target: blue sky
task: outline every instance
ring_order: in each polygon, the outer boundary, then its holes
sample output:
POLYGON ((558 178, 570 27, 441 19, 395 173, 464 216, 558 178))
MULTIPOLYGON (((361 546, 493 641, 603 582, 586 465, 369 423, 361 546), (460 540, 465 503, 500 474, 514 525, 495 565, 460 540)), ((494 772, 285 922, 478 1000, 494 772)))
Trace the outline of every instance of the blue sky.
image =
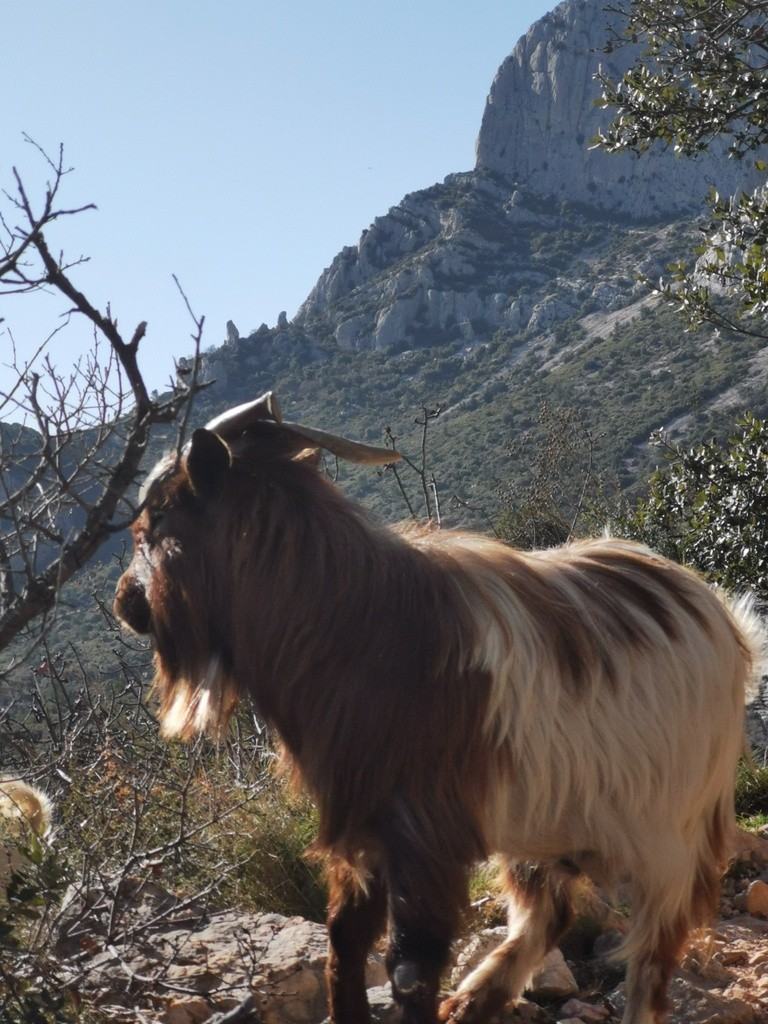
MULTIPOLYGON (((530 24, 555 5, 551 0, 354 0, 266 3, 257 0, 27 0, 3 6, 0 49, 4 94, 0 124, 0 185, 9 189, 17 166, 33 196, 39 195, 45 168, 23 133, 54 154, 63 142, 66 162, 73 167, 61 197, 67 207, 93 202, 99 209, 62 222, 48 240, 71 257, 86 254, 91 262, 73 272, 76 284, 102 309, 108 301, 126 336, 141 319, 150 323, 140 362, 150 387, 162 388, 173 370, 173 357, 189 353, 192 324, 171 279, 177 274, 196 313, 207 316, 203 347, 221 343, 230 317, 244 335, 264 322, 273 325, 282 309, 292 316, 326 266, 344 245, 355 244, 362 230, 407 194, 474 165, 474 146, 488 91, 497 69, 530 24)), ((3 298, 0 331, 0 389, 9 380, 10 329, 21 354, 31 351, 53 329, 64 306, 55 296, 3 298)), ((90 332, 81 321, 53 341, 53 359, 63 367, 90 342, 90 332)))

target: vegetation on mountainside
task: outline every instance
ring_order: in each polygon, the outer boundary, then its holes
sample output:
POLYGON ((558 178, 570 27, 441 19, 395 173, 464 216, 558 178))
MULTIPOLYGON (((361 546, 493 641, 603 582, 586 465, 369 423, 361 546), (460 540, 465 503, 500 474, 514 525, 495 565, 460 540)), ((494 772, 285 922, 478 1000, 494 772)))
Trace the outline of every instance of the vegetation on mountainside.
POLYGON ((739 768, 736 786, 736 808, 741 827, 751 830, 765 830, 768 825, 768 765, 752 765, 742 762, 739 768))
POLYGON ((519 482, 511 483, 501 495, 501 510, 494 530, 500 538, 515 547, 527 548, 546 547, 563 543, 574 537, 599 535, 618 516, 623 504, 622 491, 615 473, 604 465, 605 434, 592 431, 579 411, 571 408, 551 408, 546 402, 541 405, 536 429, 527 432, 510 446, 509 456, 524 472, 519 482))
POLYGON ((690 448, 669 440, 662 434, 657 435, 656 443, 665 453, 669 464, 652 475, 648 492, 640 497, 624 521, 627 530, 670 558, 695 567, 709 579, 734 592, 751 590, 764 602, 768 601, 768 423, 748 414, 739 422, 739 432, 724 445, 713 439, 690 448))
MULTIPOLYGON (((630 322, 618 322, 608 335, 588 335, 576 318, 560 322, 542 343, 525 334, 500 333, 471 345, 459 342, 398 353, 342 351, 330 343, 322 347, 322 357, 311 358, 308 341, 298 336, 275 337, 267 342, 251 338, 218 353, 211 372, 227 380, 226 386, 215 385, 201 397, 200 418, 272 387, 282 400, 287 417, 380 444, 389 425, 403 451, 416 455, 421 442, 416 419, 423 404, 444 410, 430 429, 430 461, 442 494, 445 524, 468 523, 486 528, 487 518, 471 516, 465 507, 450 502, 454 495, 472 505, 482 505, 492 517, 500 510, 500 494, 524 483, 528 469, 510 450, 524 436, 543 439, 538 422, 539 406, 578 409, 586 428, 601 439, 601 464, 613 472, 623 488, 639 487, 659 457, 647 440, 660 424, 681 421, 685 437, 720 432, 732 417, 712 405, 712 399, 731 386, 748 381, 760 342, 738 334, 685 333, 675 312, 662 305, 648 305, 630 322)), ((400 494, 390 477, 341 466, 343 486, 389 521, 406 515, 400 494)), ((760 415, 768 411, 763 389, 745 384, 741 400, 760 415)))
POLYGON ((725 140, 734 159, 753 160, 761 184, 750 193, 720 197, 713 189, 709 198, 711 220, 694 270, 680 262, 670 267, 672 279, 662 290, 666 298, 677 303, 692 324, 705 322, 755 333, 765 339, 768 308, 768 196, 764 147, 768 140, 768 2, 764 0, 716 0, 712 3, 684 0, 671 5, 663 0, 634 0, 625 6, 629 20, 623 36, 609 41, 612 48, 630 40, 643 44, 643 55, 618 83, 601 76, 604 91, 601 103, 616 110, 612 125, 598 140, 609 151, 629 150, 641 154, 658 141, 690 156, 705 150, 716 140, 725 140), (738 302, 737 311, 722 302, 723 293, 738 302))

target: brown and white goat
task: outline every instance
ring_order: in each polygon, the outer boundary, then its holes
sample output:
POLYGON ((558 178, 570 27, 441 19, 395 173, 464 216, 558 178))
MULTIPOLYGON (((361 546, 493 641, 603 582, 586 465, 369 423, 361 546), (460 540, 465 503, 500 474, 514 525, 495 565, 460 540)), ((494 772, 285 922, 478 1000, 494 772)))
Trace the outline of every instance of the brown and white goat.
POLYGON ((742 747, 744 700, 752 663, 749 613, 732 611, 694 574, 627 540, 603 539, 525 553, 472 533, 383 529, 318 471, 319 447, 362 461, 391 461, 394 455, 282 421, 276 401, 268 394, 196 431, 185 453, 161 461, 147 481, 134 531, 135 557, 117 586, 116 613, 130 628, 153 637, 162 717, 168 735, 221 730, 241 695, 276 729, 320 812, 319 846, 328 856, 330 881, 328 985, 332 1020, 338 1024, 363 1024, 370 1020, 364 984, 366 951, 388 923, 388 971, 406 1023, 483 1022, 521 993, 533 970, 570 923, 572 887, 582 871, 605 884, 627 879, 632 889, 633 921, 624 951, 628 964, 625 1024, 650 1024, 663 1018, 667 985, 691 929, 711 918, 733 826, 734 769, 742 747), (509 901, 509 937, 438 1007, 439 981, 463 906, 470 866, 493 852, 503 857, 509 901))

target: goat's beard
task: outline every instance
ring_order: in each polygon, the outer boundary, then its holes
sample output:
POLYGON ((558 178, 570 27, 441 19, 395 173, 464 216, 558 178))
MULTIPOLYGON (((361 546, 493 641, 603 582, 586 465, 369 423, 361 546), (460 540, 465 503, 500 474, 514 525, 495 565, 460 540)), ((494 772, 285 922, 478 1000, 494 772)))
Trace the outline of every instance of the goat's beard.
POLYGON ((239 696, 236 685, 225 670, 219 655, 214 653, 210 655, 207 665, 202 664, 199 669, 176 673, 168 672, 159 652, 155 658, 156 667, 155 686, 160 694, 160 716, 163 737, 189 739, 200 733, 205 733, 215 739, 220 739, 225 732, 239 696))
POLYGON ((149 599, 152 610, 153 636, 155 651, 155 689, 160 699, 159 715, 163 735, 168 738, 192 739, 201 732, 219 740, 225 732, 239 697, 239 689, 227 667, 230 663, 217 644, 211 642, 212 627, 207 614, 209 603, 202 596, 205 592, 199 581, 176 567, 176 573, 172 578, 159 571, 153 578, 149 599))

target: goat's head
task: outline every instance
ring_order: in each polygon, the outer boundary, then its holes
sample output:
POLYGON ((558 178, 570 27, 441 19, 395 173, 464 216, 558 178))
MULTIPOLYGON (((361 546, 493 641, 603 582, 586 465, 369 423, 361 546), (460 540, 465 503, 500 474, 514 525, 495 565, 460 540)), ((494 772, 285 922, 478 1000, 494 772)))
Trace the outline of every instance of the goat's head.
POLYGON ((320 449, 358 463, 385 464, 400 457, 393 451, 360 444, 319 430, 284 421, 276 397, 270 392, 253 402, 231 409, 195 432, 182 452, 162 458, 150 473, 140 493, 140 512, 133 526, 134 550, 131 562, 117 584, 115 615, 136 633, 152 636, 156 653, 156 679, 161 695, 165 733, 185 736, 202 729, 219 731, 226 723, 240 693, 233 669, 233 635, 242 616, 237 609, 246 599, 255 606, 269 600, 269 587, 281 574, 281 528, 290 524, 288 509, 280 507, 290 494, 301 505, 300 489, 316 483, 320 449))

